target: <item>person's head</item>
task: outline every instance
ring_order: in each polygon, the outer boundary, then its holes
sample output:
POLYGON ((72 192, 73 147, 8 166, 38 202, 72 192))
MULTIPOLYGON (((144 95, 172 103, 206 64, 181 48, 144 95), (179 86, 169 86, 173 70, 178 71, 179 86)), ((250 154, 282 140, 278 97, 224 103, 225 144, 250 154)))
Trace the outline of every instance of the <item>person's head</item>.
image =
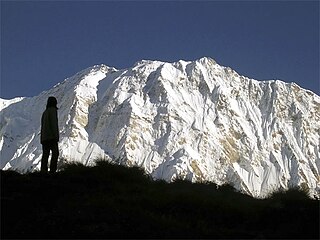
POLYGON ((52 97, 49 97, 47 101, 47 105, 46 108, 53 107, 57 109, 58 109, 57 106, 57 102, 56 98, 51 96, 52 97))

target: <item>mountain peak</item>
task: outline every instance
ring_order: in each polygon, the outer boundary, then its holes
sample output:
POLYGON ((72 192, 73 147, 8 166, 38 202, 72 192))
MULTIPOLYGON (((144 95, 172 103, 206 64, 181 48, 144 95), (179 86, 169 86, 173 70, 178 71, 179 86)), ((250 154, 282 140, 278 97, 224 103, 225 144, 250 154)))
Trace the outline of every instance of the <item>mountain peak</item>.
POLYGON ((128 166, 140 166, 155 179, 163 179, 170 181, 176 178, 184 178, 194 181, 211 181, 217 184, 232 183, 237 189, 256 197, 264 197, 275 189, 287 188, 291 186, 300 186, 310 190, 310 194, 319 195, 320 186, 319 167, 320 156, 320 132, 320 97, 310 91, 305 90, 293 83, 289 84, 281 81, 259 81, 242 76, 230 68, 221 66, 210 58, 204 57, 194 61, 181 60, 173 63, 147 60, 138 61, 132 68, 118 70, 102 64, 85 69, 50 89, 32 98, 15 100, 3 102, 1 110, 1 138, 0 145, 2 169, 16 169, 22 171, 31 171, 40 168, 41 146, 39 140, 40 125, 39 121, 48 96, 55 96, 58 101, 61 140, 59 144, 61 161, 79 161, 90 166, 98 158, 107 158, 128 166))

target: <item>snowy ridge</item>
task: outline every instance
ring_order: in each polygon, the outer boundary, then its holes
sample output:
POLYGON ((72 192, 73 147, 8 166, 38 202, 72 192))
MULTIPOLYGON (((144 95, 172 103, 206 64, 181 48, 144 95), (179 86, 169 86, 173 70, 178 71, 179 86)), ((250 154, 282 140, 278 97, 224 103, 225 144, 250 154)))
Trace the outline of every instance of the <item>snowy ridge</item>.
POLYGON ((141 166, 155 178, 170 181, 179 176, 195 181, 212 181, 218 184, 231 183, 239 190, 256 197, 264 197, 273 190, 295 186, 301 186, 310 190, 310 196, 320 195, 320 97, 310 91, 305 90, 293 83, 285 83, 279 80, 259 81, 241 76, 230 68, 221 66, 209 58, 202 58, 196 61, 180 61, 173 63, 154 61, 140 61, 131 68, 119 70, 102 65, 98 65, 84 70, 36 97, 11 100, 1 100, 1 126, 0 135, 1 169, 17 169, 21 171, 28 171, 40 168, 41 146, 39 141, 40 125, 40 118, 45 106, 48 96, 54 95, 58 99, 60 136, 60 158, 79 161, 91 165, 97 157, 111 158, 121 164, 141 166))

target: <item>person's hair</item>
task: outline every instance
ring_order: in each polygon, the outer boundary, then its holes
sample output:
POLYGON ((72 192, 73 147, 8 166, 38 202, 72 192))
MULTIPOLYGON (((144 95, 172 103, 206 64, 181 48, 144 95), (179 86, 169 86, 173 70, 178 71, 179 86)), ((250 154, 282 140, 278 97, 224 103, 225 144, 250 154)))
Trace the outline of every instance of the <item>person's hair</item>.
POLYGON ((46 108, 53 107, 57 109, 58 109, 57 106, 57 102, 56 98, 51 96, 52 97, 49 97, 47 101, 47 105, 46 108))

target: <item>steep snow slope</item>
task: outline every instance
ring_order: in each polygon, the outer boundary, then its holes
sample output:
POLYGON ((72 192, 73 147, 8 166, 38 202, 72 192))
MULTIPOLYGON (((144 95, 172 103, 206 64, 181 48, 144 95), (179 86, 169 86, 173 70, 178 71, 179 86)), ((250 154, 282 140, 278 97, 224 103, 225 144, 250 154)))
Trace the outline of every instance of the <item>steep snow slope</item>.
POLYGON ((289 84, 278 80, 258 81, 241 76, 231 69, 219 65, 211 58, 202 58, 192 62, 181 61, 174 63, 168 63, 156 61, 142 61, 135 64, 132 68, 120 70, 101 65, 86 69, 36 97, 11 100, 1 100, 1 139, 0 144, 2 169, 17 169, 23 171, 39 169, 41 156, 41 146, 39 142, 40 118, 48 97, 52 95, 58 99, 59 126, 61 131, 60 152, 60 159, 80 161, 86 164, 93 164, 97 157, 111 158, 121 164, 141 166, 155 178, 170 181, 178 176, 195 181, 213 181, 218 184, 231 183, 237 188, 256 197, 263 197, 275 189, 299 186, 310 189, 310 194, 319 196, 320 188, 320 97, 310 91, 305 90, 293 83, 289 84))

